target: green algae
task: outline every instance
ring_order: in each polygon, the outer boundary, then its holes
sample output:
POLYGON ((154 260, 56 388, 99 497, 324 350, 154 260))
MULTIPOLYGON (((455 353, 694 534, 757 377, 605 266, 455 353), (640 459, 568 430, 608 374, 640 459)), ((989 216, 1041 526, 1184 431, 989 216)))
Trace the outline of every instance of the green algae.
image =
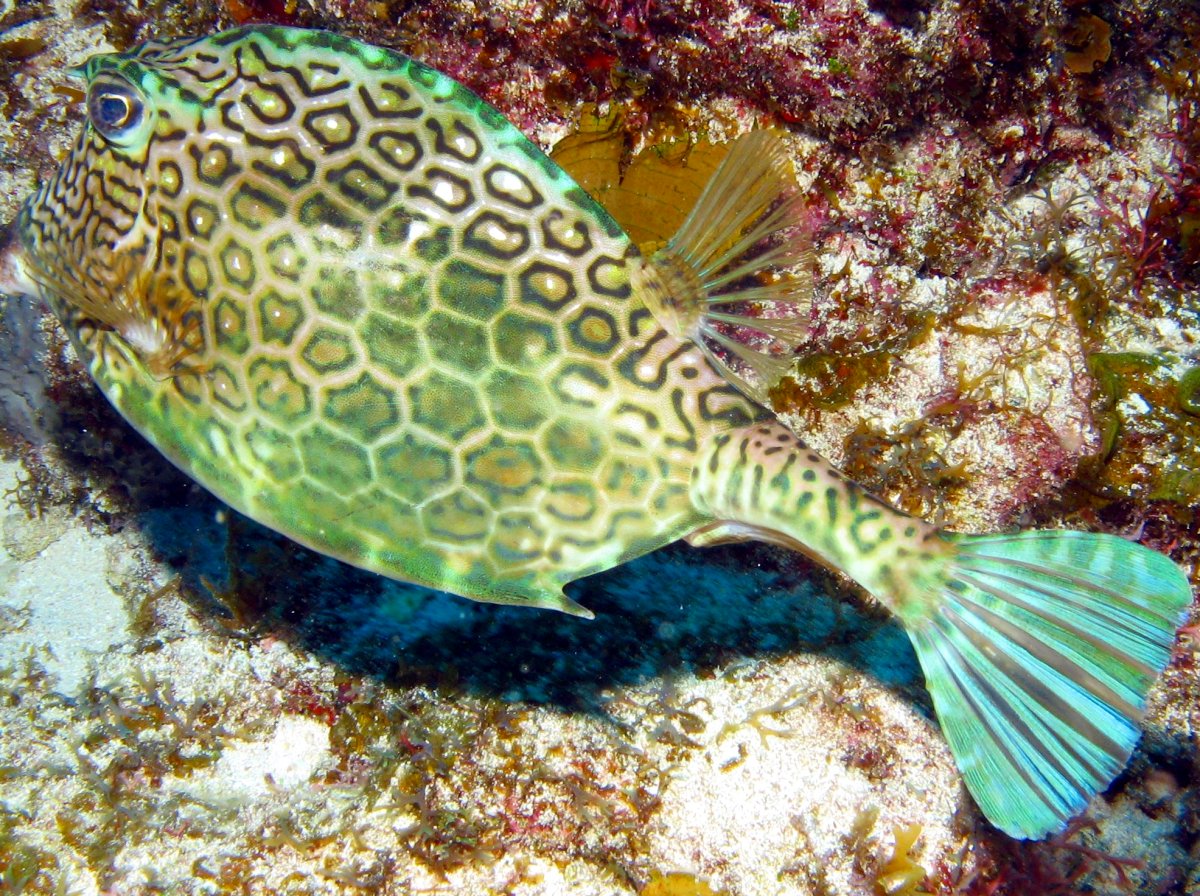
POLYGON ((804 355, 794 363, 792 380, 784 380, 770 393, 776 410, 802 407, 815 407, 824 410, 835 410, 851 403, 860 390, 869 384, 885 379, 890 372, 897 356, 894 351, 881 350, 864 352, 853 356, 837 353, 818 352, 804 355))
POLYGON ((1104 497, 1170 501, 1186 507, 1200 503, 1200 421, 1197 400, 1200 389, 1200 368, 1192 367, 1177 378, 1173 373, 1178 361, 1170 356, 1133 352, 1097 353, 1088 356, 1088 367, 1097 384, 1100 401, 1097 417, 1102 436, 1101 452, 1095 462, 1088 464, 1089 484, 1104 497))
POLYGON ((1200 366, 1195 366, 1186 371, 1180 378, 1178 382, 1176 395, 1179 406, 1182 411, 1189 414, 1200 416, 1200 366))

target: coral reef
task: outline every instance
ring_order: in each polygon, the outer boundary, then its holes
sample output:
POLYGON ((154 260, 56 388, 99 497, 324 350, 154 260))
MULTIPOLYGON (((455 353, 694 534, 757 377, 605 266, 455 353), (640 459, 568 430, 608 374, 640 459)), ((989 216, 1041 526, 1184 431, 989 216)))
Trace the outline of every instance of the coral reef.
MULTIPOLYGON (((579 585, 572 595, 598 613, 597 623, 468 603, 362 574, 310 553, 228 513, 131 434, 84 379, 54 327, 28 308, 7 308, 3 325, 0 556, 0 893, 322 893, 837 894, 1200 893, 1200 771, 1194 741, 1200 718, 1195 614, 1152 701, 1144 738, 1127 771, 1076 826, 1043 844, 1016 844, 986 829, 965 796, 929 715, 914 659, 899 629, 856 600, 835 576, 776 548, 670 549, 579 585)), ((1200 15, 1189 5, 1028 0, 774 2, 770 0, 228 0, 210 5, 163 0, 0 0, 0 222, 52 166, 79 122, 78 90, 60 72, 93 52, 254 21, 332 28, 406 51, 463 80, 544 145, 603 123, 605 178, 633 178, 624 198, 637 216, 656 167, 637 151, 720 139, 756 124, 782 128, 792 149, 819 253, 811 332, 772 397, 784 418, 848 473, 901 507, 969 531, 1035 523, 1112 530, 1169 553, 1195 577, 1200 558, 1200 15)))

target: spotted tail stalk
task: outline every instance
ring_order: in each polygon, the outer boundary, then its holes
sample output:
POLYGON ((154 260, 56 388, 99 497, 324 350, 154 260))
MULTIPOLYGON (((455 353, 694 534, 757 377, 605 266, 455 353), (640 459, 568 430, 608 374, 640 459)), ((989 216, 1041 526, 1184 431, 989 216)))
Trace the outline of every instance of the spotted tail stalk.
POLYGON ((1012 837, 1037 838, 1060 829, 1121 771, 1136 742, 1149 688, 1168 661, 1174 633, 1191 596, 1187 578, 1167 557, 1117 537, 1070 531, 1034 531, 1011 535, 955 536, 893 510, 841 476, 779 423, 768 423, 712 437, 701 451, 690 488, 695 505, 716 521, 692 537, 695 544, 754 537, 799 549, 846 572, 897 616, 911 636, 944 733, 971 794, 989 820, 1012 837))

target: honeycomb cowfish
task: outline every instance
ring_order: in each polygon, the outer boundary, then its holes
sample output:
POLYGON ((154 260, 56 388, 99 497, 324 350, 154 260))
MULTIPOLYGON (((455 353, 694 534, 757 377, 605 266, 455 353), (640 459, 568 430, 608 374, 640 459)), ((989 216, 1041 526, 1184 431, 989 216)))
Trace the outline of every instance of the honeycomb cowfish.
POLYGON ((989 821, 1015 838, 1037 838, 1059 829, 1118 774, 1135 746, 1148 690, 1168 660, 1175 630, 1192 595, 1185 574, 1166 557, 1117 537, 1062 530, 968 537, 898 513, 843 477, 769 413, 765 393, 805 325, 796 300, 812 248, 800 231, 801 201, 781 138, 763 130, 738 137, 677 234, 654 252, 639 250, 600 205, 493 108, 451 78, 398 53, 321 31, 253 26, 199 39, 147 43, 127 53, 96 55, 77 70, 86 82, 86 124, 59 169, 23 204, 3 264, 5 292, 43 298, 61 321, 91 377, 119 412, 169 459, 235 509, 311 548, 368 570, 479 600, 590 614, 563 594, 563 586, 684 537, 696 545, 756 538, 805 552, 842 571, 894 613, 914 643, 938 719, 970 792, 989 821))

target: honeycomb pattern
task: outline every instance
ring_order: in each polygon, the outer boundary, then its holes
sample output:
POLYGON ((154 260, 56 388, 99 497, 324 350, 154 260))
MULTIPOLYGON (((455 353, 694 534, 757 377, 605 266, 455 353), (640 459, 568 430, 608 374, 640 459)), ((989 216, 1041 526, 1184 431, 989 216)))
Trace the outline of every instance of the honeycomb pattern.
POLYGON ((452 80, 401 56, 331 35, 264 26, 93 59, 87 68, 162 86, 147 102, 157 115, 145 145, 117 156, 88 129, 55 179, 34 198, 22 222, 46 259, 70 259, 76 231, 93 235, 89 256, 68 267, 94 290, 108 282, 93 269, 119 269, 109 250, 116 242, 157 261, 162 286, 146 305, 161 316, 160 295, 192 313, 197 349, 166 376, 150 377, 134 348, 59 297, 55 307, 76 336, 98 382, 122 412, 173 459, 233 506, 305 543, 367 568, 480 599, 570 608, 561 586, 677 538, 703 522, 687 494, 698 437, 757 415, 690 347, 663 333, 629 285, 637 251, 598 206, 498 114, 452 80), (93 178, 119 178, 131 195, 119 204, 85 185, 93 178), (143 216, 151 206, 162 224, 139 245, 136 237, 153 230, 143 216))

